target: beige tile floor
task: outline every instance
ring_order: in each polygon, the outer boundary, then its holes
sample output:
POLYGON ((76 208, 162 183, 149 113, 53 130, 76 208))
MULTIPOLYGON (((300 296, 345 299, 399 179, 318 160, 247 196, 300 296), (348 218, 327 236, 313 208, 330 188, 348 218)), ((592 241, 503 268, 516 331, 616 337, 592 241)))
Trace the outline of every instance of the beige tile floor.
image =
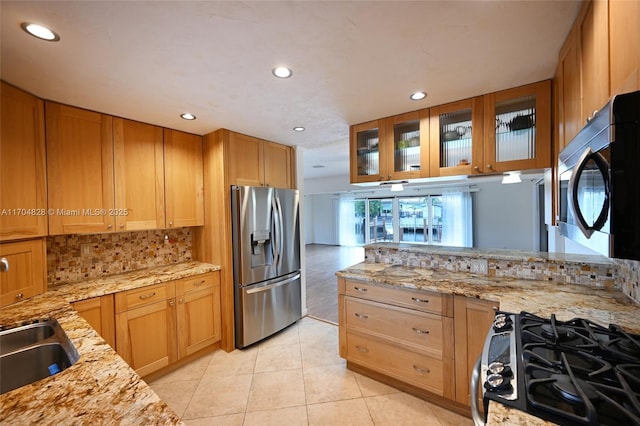
POLYGON ((345 361, 338 356, 338 329, 336 325, 306 317, 280 333, 248 349, 230 352, 217 351, 149 383, 152 388, 181 418, 188 426, 213 425, 280 425, 394 425, 430 425, 437 426, 472 425, 471 420, 387 386, 346 369, 345 361))

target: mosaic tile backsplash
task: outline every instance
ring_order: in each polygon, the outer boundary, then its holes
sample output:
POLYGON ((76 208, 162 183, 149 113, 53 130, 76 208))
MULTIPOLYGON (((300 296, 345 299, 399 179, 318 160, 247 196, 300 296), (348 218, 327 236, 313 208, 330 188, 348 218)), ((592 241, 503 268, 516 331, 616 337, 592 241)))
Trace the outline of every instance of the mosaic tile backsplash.
POLYGON ((188 261, 192 261, 192 233, 190 228, 178 228, 180 229, 157 230, 87 235, 60 235, 47 237, 47 263, 48 285, 52 285, 103 277, 115 274, 188 261))
POLYGON ((616 259, 616 262, 618 266, 617 275, 617 281, 621 282, 621 290, 629 297, 637 303, 640 304, 640 261, 616 259))

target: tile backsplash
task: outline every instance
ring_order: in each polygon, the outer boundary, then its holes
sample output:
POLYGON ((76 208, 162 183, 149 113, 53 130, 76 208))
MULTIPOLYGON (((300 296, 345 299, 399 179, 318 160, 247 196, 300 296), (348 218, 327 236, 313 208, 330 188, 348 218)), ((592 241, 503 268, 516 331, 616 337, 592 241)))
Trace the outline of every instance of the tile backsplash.
POLYGON ((616 259, 618 267, 617 279, 621 282, 621 289, 626 295, 640 305, 640 261, 616 259))
POLYGON ((192 260, 192 235, 191 228, 172 229, 85 235, 60 235, 47 237, 47 272, 49 285, 103 277, 115 274, 159 266, 184 262, 192 260))

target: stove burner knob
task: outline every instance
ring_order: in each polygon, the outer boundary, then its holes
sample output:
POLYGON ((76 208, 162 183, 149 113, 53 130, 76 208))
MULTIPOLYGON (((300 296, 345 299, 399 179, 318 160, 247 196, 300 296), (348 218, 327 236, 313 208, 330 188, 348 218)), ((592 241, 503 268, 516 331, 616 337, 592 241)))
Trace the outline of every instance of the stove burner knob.
POLYGON ((487 378, 487 385, 492 388, 496 388, 502 385, 504 381, 504 377, 502 375, 498 374, 490 374, 487 378))
POLYGON ((504 366, 504 368, 501 374, 502 374, 502 376, 506 378, 510 378, 513 377, 513 372, 509 366, 504 366))
POLYGON ((494 323, 494 327, 498 329, 499 329, 503 328, 506 324, 506 321, 504 320, 496 320, 494 323))
POLYGON ((497 322, 501 322, 506 321, 507 317, 506 315, 501 313, 502 314, 496 314, 495 317, 494 321, 497 323, 497 322))
POLYGON ((505 368, 504 364, 501 362, 495 361, 497 362, 493 362, 488 365, 488 370, 493 374, 499 374, 503 372, 505 368))

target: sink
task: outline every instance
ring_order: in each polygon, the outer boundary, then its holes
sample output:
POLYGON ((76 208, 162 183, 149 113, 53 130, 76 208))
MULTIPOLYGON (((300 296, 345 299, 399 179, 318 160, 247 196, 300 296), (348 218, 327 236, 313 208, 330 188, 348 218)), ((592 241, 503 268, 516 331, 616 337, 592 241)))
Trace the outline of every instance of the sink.
POLYGON ((0 355, 12 352, 18 349, 44 340, 54 335, 56 331, 54 327, 59 326, 56 321, 54 324, 53 320, 46 320, 46 321, 34 323, 0 332, 0 355))
POLYGON ((79 358, 78 352, 56 320, 50 319, 14 328, 0 332, 0 395, 23 386, 33 383, 60 372, 74 364, 79 358))

